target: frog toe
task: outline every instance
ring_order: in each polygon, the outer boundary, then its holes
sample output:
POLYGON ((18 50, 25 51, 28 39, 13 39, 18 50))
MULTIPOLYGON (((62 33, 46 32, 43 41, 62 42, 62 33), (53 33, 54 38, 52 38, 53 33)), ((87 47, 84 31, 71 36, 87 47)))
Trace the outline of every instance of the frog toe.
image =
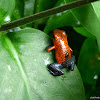
POLYGON ((74 63, 72 63, 70 67, 71 71, 75 70, 74 69, 74 63))
POLYGON ((51 74, 54 76, 59 76, 64 74, 64 73, 61 69, 63 66, 61 64, 57 63, 52 63, 54 64, 50 64, 48 68, 48 70, 50 73, 51 74))

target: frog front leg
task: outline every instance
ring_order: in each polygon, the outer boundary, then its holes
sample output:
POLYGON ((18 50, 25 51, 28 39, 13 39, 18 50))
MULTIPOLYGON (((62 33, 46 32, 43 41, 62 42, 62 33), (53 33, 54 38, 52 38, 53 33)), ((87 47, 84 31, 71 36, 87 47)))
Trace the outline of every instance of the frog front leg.
POLYGON ((61 69, 64 67, 62 65, 56 62, 57 63, 53 63, 49 65, 48 70, 50 73, 51 74, 54 76, 59 76, 64 74, 64 73, 61 69))
POLYGON ((75 61, 75 57, 76 56, 72 55, 73 52, 71 52, 71 58, 69 60, 68 58, 69 54, 67 53, 65 54, 65 58, 66 58, 65 62, 62 63, 62 65, 64 68, 68 67, 72 72, 74 69, 75 61))
POLYGON ((72 71, 74 70, 75 60, 75 56, 73 54, 71 58, 67 60, 67 67, 70 68, 71 72, 72 71))

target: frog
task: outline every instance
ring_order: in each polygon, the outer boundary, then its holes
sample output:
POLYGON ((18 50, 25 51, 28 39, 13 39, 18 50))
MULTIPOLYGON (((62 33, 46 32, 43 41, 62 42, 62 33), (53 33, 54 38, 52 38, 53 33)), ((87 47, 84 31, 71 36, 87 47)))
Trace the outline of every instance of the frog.
POLYGON ((63 73, 62 69, 67 67, 69 69, 72 71, 74 70, 75 60, 75 56, 73 55, 73 51, 68 44, 67 36, 65 31, 64 30, 56 29, 55 29, 53 33, 53 43, 54 45, 50 47, 47 48, 47 52, 51 51, 51 50, 55 49, 55 57, 57 62, 50 64, 47 69, 50 73, 51 74, 54 76, 59 76, 64 75, 64 71, 63 73))

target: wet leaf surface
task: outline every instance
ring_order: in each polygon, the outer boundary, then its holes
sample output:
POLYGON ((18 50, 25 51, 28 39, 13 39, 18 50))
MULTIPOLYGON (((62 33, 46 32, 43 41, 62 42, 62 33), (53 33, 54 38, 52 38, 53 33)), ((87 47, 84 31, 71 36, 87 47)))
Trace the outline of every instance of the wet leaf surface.
POLYGON ((63 70, 65 73, 63 76, 55 77, 50 74, 47 70, 47 65, 53 62, 54 62, 53 57, 54 55, 50 52, 46 52, 46 47, 48 46, 50 42, 50 38, 44 33, 38 30, 34 29, 26 29, 12 33, 8 33, 7 35, 2 34, 0 37, 0 59, 1 57, 0 64, 0 77, 1 75, 0 82, 0 99, 3 100, 50 100, 67 100, 65 99, 71 100, 75 99, 76 100, 85 100, 85 95, 83 86, 79 71, 78 70, 76 66, 74 71, 68 71, 67 69, 63 69, 63 70))

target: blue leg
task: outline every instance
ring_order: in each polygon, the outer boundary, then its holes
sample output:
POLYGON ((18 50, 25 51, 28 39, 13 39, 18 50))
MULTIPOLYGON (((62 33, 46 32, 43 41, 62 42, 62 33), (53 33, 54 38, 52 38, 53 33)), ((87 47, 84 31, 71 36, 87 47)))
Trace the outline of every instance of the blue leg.
POLYGON ((69 69, 70 68, 72 72, 74 70, 75 60, 75 56, 72 55, 71 59, 68 59, 67 65, 69 69))
POLYGON ((73 55, 73 51, 71 51, 71 57, 73 56, 72 53, 73 55))
POLYGON ((60 76, 58 73, 54 72, 47 68, 47 69, 50 73, 51 74, 54 76, 60 76))
POLYGON ((63 67, 61 64, 57 63, 53 63, 49 65, 48 69, 47 69, 50 73, 51 74, 54 76, 59 76, 64 74, 65 73, 61 70, 63 67))

